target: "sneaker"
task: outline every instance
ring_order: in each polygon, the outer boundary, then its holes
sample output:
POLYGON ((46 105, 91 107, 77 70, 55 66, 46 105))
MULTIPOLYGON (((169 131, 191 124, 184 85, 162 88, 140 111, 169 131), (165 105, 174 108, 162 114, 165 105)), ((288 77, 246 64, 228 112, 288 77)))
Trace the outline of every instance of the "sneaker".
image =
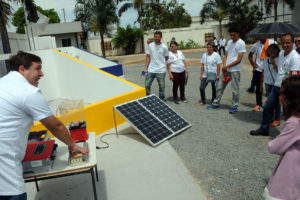
POLYGON ((264 130, 260 128, 260 129, 250 131, 250 135, 255 136, 269 136, 269 132, 270 131, 264 130))
POLYGON ((207 106, 207 109, 219 109, 219 106, 217 105, 211 104, 207 106))
POLYGON ((175 100, 173 100, 175 104, 179 104, 179 101, 174 99, 175 100))
POLYGON ((181 102, 188 103, 188 100, 186 99, 184 99, 180 101, 183 101, 181 102))
POLYGON ((233 108, 230 109, 229 113, 231 114, 235 114, 236 113, 238 109, 233 107, 233 108))
POLYGON ((271 127, 275 127, 280 126, 280 121, 276 120, 274 120, 270 125, 271 127))
POLYGON ((247 91, 249 93, 254 93, 255 92, 254 89, 250 88, 248 88, 247 91))
POLYGON ((261 110, 261 106, 257 105, 253 108, 253 111, 260 111, 261 110))

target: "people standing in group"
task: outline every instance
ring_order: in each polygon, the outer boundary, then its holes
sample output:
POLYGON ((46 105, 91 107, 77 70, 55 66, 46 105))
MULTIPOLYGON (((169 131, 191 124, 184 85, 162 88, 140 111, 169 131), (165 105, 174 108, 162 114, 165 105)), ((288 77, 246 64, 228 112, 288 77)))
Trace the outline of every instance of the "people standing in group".
POLYGON ((267 186, 265 189, 264 194, 265 199, 282 200, 300 200, 300 185, 299 187, 300 179, 300 108, 300 93, 294 91, 300 91, 300 76, 291 76, 283 81, 280 91, 280 102, 284 109, 284 119, 286 121, 280 134, 274 139, 268 143, 268 148, 270 153, 279 155, 280 159, 274 169, 267 186))
POLYGON ((254 72, 254 77, 256 89, 256 105, 253 109, 253 111, 258 111, 261 109, 262 105, 262 90, 260 89, 262 86, 261 78, 262 76, 262 66, 263 62, 266 58, 266 51, 269 45, 274 43, 274 40, 264 38, 257 41, 251 48, 248 57, 249 60, 251 65, 252 65, 254 72), (256 58, 254 62, 253 58, 253 55, 256 54, 256 58))
POLYGON ((216 97, 212 104, 206 107, 209 109, 215 109, 219 108, 219 104, 221 100, 224 91, 230 79, 224 79, 224 73, 228 75, 231 79, 232 95, 232 106, 229 112, 230 113, 232 114, 237 112, 239 100, 239 91, 240 77, 240 73, 242 66, 242 60, 243 56, 246 51, 246 47, 245 42, 241 39, 239 34, 239 30, 235 28, 233 28, 229 30, 231 39, 228 43, 226 47, 226 51, 225 56, 223 60, 223 65, 222 69, 223 73, 217 84, 217 92, 216 97))
POLYGON ((300 37, 296 37, 295 40, 296 49, 295 49, 298 53, 299 55, 300 53, 300 37))
POLYGON ((299 54, 293 49, 293 45, 294 37, 292 34, 286 34, 282 36, 281 40, 282 50, 279 54, 278 61, 277 67, 278 65, 278 73, 277 77, 266 102, 263 107, 263 116, 260 127, 259 129, 250 131, 250 135, 259 136, 257 135, 269 136, 269 131, 270 125, 275 108, 277 107, 279 103, 280 89, 282 81, 288 77, 290 72, 296 71, 300 71, 300 61, 299 54))
POLYGON ((147 55, 146 60, 146 64, 143 70, 148 72, 146 78, 145 82, 146 92, 147 95, 151 94, 151 88, 153 80, 156 78, 159 86, 159 98, 163 100, 165 99, 165 93, 164 95, 165 85, 165 76, 167 67, 166 64, 166 60, 167 62, 169 56, 169 52, 167 46, 161 42, 162 36, 162 32, 157 30, 154 34, 154 42, 150 43, 146 52, 147 55))
POLYGON ((209 82, 211 83, 212 91, 212 98, 210 102, 211 103, 213 102, 216 97, 216 81, 219 80, 220 76, 221 66, 222 61, 220 55, 213 50, 214 48, 214 43, 210 42, 207 45, 207 52, 203 54, 200 64, 201 64, 201 68, 200 81, 201 81, 200 88, 200 94, 201 98, 200 102, 197 106, 202 106, 206 104, 206 100, 205 89, 209 82))
POLYGON ((173 89, 172 87, 173 95, 173 100, 175 104, 179 104, 178 91, 178 86, 180 89, 180 100, 183 102, 187 103, 188 101, 185 96, 185 78, 188 71, 187 70, 187 64, 185 60, 185 58, 183 54, 180 50, 177 49, 178 45, 176 41, 171 41, 170 46, 169 58, 167 62, 167 66, 169 77, 173 82, 173 89))
POLYGON ((221 50, 223 50, 223 56, 225 56, 225 52, 226 40, 223 35, 220 37, 219 44, 219 55, 222 56, 221 54, 221 50))
MULTIPOLYGON (((271 91, 274 86, 278 73, 278 58, 280 50, 279 46, 276 44, 271 44, 268 48, 266 53, 268 57, 264 60, 263 65, 263 72, 262 70, 263 75, 261 83, 262 82, 264 82, 266 94, 267 98, 268 97, 271 91)), ((275 127, 280 125, 280 117, 281 107, 279 103, 275 108, 274 115, 272 119, 271 127, 275 127)), ((262 93, 263 88, 261 87, 260 89, 262 93)))
POLYGON ((218 44, 219 46, 218 41, 216 37, 214 37, 214 42, 213 40, 214 44, 214 51, 217 52, 218 52, 218 44))

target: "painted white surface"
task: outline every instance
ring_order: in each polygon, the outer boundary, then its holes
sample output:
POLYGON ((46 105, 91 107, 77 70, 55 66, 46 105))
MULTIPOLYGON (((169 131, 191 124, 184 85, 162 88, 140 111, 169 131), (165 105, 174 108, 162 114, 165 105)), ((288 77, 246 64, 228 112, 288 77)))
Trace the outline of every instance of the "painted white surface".
MULTIPOLYGON (((117 137, 114 134, 103 138, 111 146, 107 149, 97 150, 97 155, 99 180, 96 184, 98 199, 105 200, 207 200, 201 191, 201 189, 171 145, 167 141, 155 148, 151 147, 140 135, 124 135, 117 137)), ((44 181, 39 181, 40 192, 36 192, 34 183, 26 183, 29 199, 41 200, 46 197, 49 200, 63 199, 66 200, 88 200, 93 199, 93 193, 90 174, 79 175, 44 181)), ((119 133, 137 132, 126 123, 118 127, 119 133)), ((105 145, 99 141, 102 134, 96 137, 96 145, 101 146, 105 145)), ((113 129, 106 133, 115 133, 113 129)))
POLYGON ((87 52, 74 47, 63 48, 63 47, 61 48, 56 48, 59 50, 63 53, 64 53, 77 59, 93 66, 97 68, 100 68, 113 66, 119 64, 109 60, 99 57, 87 52))

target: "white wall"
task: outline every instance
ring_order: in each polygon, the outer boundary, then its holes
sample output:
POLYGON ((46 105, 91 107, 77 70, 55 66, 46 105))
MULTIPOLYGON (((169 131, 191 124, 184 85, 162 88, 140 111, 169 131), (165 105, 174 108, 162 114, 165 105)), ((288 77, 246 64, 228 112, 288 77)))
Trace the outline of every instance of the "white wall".
POLYGON ((56 41, 56 46, 58 47, 62 47, 62 39, 71 39, 71 46, 79 46, 80 46, 80 42, 82 41, 78 40, 78 45, 77 45, 77 41, 76 40, 77 34, 75 33, 69 33, 67 34, 63 34, 55 35, 56 41))

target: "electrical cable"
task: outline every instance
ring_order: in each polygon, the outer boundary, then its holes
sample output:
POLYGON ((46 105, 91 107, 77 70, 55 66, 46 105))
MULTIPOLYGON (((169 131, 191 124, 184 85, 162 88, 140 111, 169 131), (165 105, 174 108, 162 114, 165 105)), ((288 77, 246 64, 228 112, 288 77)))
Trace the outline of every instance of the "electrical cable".
MULTIPOLYGON (((109 133, 102 135, 100 138, 100 142, 105 144, 107 146, 96 146, 96 149, 105 149, 110 147, 109 143, 103 140, 104 137, 111 135, 116 135, 116 133, 109 133)), ((126 133, 118 134, 118 136, 126 135, 137 134, 139 133, 135 133, 131 132, 133 133, 126 133)))

